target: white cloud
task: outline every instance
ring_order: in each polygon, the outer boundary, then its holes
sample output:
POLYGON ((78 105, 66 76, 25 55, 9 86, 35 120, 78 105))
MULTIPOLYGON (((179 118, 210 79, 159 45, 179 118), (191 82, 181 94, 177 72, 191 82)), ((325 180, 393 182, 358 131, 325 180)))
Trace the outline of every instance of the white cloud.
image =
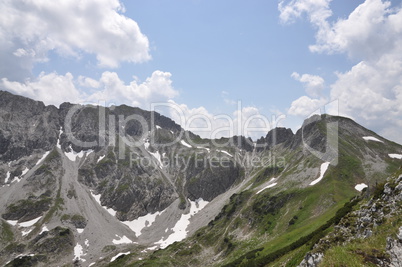
MULTIPOLYGON (((367 0, 360 5, 345 19, 339 19, 331 24, 327 19, 319 23, 310 18, 310 22, 317 27, 316 44, 310 46, 311 52, 340 53, 345 53, 351 58, 359 61, 350 70, 342 73, 337 73, 338 79, 330 86, 331 90, 330 96, 331 100, 339 100, 339 114, 348 116, 391 139, 402 143, 402 136, 397 134, 402 126, 402 12, 401 7, 391 7, 391 2, 378 0, 367 0)), ((306 8, 297 8, 297 4, 293 0, 289 6, 279 6, 283 20, 289 22, 298 17, 304 12, 311 18, 318 9, 306 8)), ((309 104, 314 105, 320 103, 320 99, 313 99, 306 97, 302 97, 292 103, 289 114, 302 114, 309 104)), ((310 1, 300 1, 305 3, 310 1)))
POLYGON ((83 86, 81 87, 92 88, 99 88, 100 86, 100 85, 99 81, 97 81, 91 78, 83 76, 79 76, 78 79, 78 85, 83 86))
POLYGON ((308 95, 312 97, 316 97, 320 96, 324 88, 325 83, 323 78, 319 76, 315 75, 307 74, 300 75, 299 73, 295 72, 291 73, 291 77, 298 81, 299 81, 304 84, 305 89, 308 95))
POLYGON ((287 1, 281 0, 278 5, 278 8, 280 12, 280 18, 283 23, 291 23, 295 21, 295 19, 300 18, 303 14, 307 14, 310 21, 315 24, 325 23, 327 18, 331 16, 332 12, 329 7, 331 0, 295 0, 287 1))
POLYGON ((277 125, 280 119, 283 119, 280 116, 272 118, 270 118, 262 114, 258 108, 250 106, 243 107, 230 113, 212 114, 206 108, 202 106, 194 108, 190 108, 185 104, 179 104, 173 101, 169 101, 168 103, 163 103, 155 108, 155 110, 170 117, 185 129, 199 135, 204 138, 215 139, 223 137, 230 137, 236 135, 242 135, 255 139, 267 134, 268 131, 277 125), (280 117, 277 121, 275 120, 280 117))
MULTIPOLYGON (((331 99, 339 99, 340 109, 342 113, 353 117, 358 121, 382 134, 389 138, 395 138, 395 132, 400 132, 402 113, 402 56, 388 55, 383 57, 377 62, 361 62, 353 67, 350 71, 338 74, 338 79, 331 87, 331 99), (394 134, 388 136, 391 132, 394 134)), ((392 139, 402 143, 401 135, 396 139, 392 139)))
POLYGON ((81 57, 83 52, 95 55, 100 66, 111 67, 117 67, 120 62, 131 62, 140 63, 150 59, 148 38, 141 32, 137 23, 133 20, 124 16, 122 6, 118 0, 92 0, 82 1, 78 0, 64 1, 37 1, 5 0, 0 2, 0 60, 4 63, 0 70, 0 78, 6 78, 20 81, 28 77, 35 62, 48 60, 47 55, 48 51, 52 50, 63 56, 81 57))
POLYGON ((72 74, 60 75, 56 73, 45 74, 41 73, 37 79, 33 80, 29 79, 23 82, 10 81, 4 77, 0 82, 0 86, 13 93, 23 95, 34 99, 43 101, 46 104, 58 105, 64 102, 81 103, 85 102, 100 103, 109 103, 126 104, 143 108, 149 110, 151 102, 166 101, 178 95, 178 91, 173 88, 171 78, 171 74, 168 72, 156 71, 142 83, 133 81, 127 85, 118 77, 117 73, 106 71, 102 75, 99 81, 93 79, 88 77, 80 76, 75 80, 72 74), (87 87, 92 89, 90 93, 83 93, 79 86, 87 87))
POLYGON ((309 117, 311 115, 325 105, 328 101, 327 99, 323 98, 317 99, 311 98, 307 96, 302 96, 291 103, 291 105, 288 111, 288 114, 293 115, 299 116, 305 118, 309 117))
POLYGON ((127 85, 119 78, 117 73, 107 71, 103 73, 99 81, 100 86, 100 90, 90 95, 87 99, 94 102, 101 101, 105 101, 112 103, 126 104, 143 108, 145 109, 149 109, 152 102, 157 102, 166 101, 175 97, 179 94, 172 86, 171 73, 157 70, 152 73, 151 77, 148 77, 144 82, 140 83, 136 80, 132 81, 127 85))
POLYGON ((337 21, 329 28, 325 28, 318 32, 316 38, 317 44, 310 46, 310 50, 314 52, 326 52, 330 53, 339 52, 346 52, 350 57, 358 59, 376 59, 397 45, 399 37, 402 31, 401 21, 400 16, 393 13, 390 8, 390 2, 383 2, 380 0, 367 0, 356 8, 347 19, 341 19, 337 21))
POLYGON ((10 81, 6 78, 3 78, 0 83, 0 87, 2 87, 7 90, 13 93, 21 95, 34 99, 42 101, 46 104, 60 105, 60 103, 69 101, 72 102, 80 102, 83 100, 83 96, 74 85, 73 76, 70 72, 65 75, 58 75, 57 73, 53 73, 47 74, 41 73, 37 79, 33 80, 28 80, 23 83, 18 82, 14 81, 10 81))

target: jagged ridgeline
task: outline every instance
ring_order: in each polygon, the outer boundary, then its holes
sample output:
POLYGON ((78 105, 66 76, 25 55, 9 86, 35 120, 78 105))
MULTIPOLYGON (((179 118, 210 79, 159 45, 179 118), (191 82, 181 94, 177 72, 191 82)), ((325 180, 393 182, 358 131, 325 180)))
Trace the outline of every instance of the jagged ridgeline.
MULTIPOLYGON (((157 113, 123 105, 108 107, 64 103, 58 108, 0 90, 0 264, 12 266, 201 266, 229 266, 298 265, 321 238, 334 229, 351 210, 359 206, 363 197, 381 194, 381 184, 401 166, 402 147, 381 137, 347 118, 324 115, 310 117, 296 133, 284 128, 275 128, 255 142, 243 136, 215 139, 205 139, 185 130, 173 120, 157 113)), ((326 249, 312 251, 306 259, 315 262, 325 256, 326 249)), ((366 250, 357 255, 367 255, 366 250)))

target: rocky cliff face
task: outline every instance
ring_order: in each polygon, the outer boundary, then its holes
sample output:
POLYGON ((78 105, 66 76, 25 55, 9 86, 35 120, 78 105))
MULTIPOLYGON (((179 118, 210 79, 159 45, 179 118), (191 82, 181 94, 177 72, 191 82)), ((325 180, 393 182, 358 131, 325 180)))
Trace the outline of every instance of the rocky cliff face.
POLYGON ((256 142, 257 146, 257 151, 260 151, 272 149, 275 146, 284 143, 286 147, 290 144, 294 136, 292 130, 288 128, 278 127, 279 128, 275 128, 268 132, 266 136, 261 138, 256 142))
MULTIPOLYGON (((47 226, 68 227, 68 244, 83 247, 89 236, 107 229, 103 224, 112 221, 120 227, 113 226, 103 238, 96 238, 92 247, 87 247, 87 254, 99 256, 102 249, 109 244, 131 244, 135 241, 144 244, 150 244, 167 238, 174 233, 165 227, 173 228, 183 215, 196 208, 202 201, 211 201, 244 178, 243 167, 236 163, 232 153, 241 149, 251 151, 253 146, 241 144, 244 137, 216 141, 217 146, 210 140, 202 140, 196 135, 185 131, 172 120, 157 113, 126 106, 104 108, 97 106, 84 106, 65 103, 58 108, 5 92, 0 92, 0 164, 1 216, 5 232, 9 233, 9 241, 2 243, 0 250, 9 251, 10 242, 19 248, 14 253, 4 254, 0 261, 3 265, 5 260, 15 257, 17 253, 27 255, 31 253, 47 254, 51 248, 49 241, 55 246, 64 239, 47 226), (159 218, 152 228, 153 220, 146 216, 155 216, 159 218), (44 242, 46 249, 38 249, 39 244, 44 242), (92 232, 81 234, 84 229, 92 232), (141 231, 145 228, 149 228, 146 233, 141 231), (12 229, 7 224, 15 225, 12 229), (224 167, 220 161, 225 161, 224 167)), ((56 250, 51 258, 44 255, 47 261, 67 255, 56 250)), ((41 262, 40 258, 26 261, 41 262)))

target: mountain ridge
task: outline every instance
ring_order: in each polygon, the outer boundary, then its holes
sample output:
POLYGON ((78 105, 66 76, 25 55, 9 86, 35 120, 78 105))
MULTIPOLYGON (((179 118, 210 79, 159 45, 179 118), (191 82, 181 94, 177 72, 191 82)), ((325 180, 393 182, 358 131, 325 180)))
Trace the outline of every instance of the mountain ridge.
POLYGON ((183 129, 171 119, 156 113, 126 106, 111 107, 85 106, 63 103, 59 108, 0 91, 0 180, 2 227, 3 238, 0 243, 1 263, 13 260, 20 254, 37 256, 39 265, 56 264, 56 258, 67 264, 87 266, 93 262, 100 266, 107 265, 104 258, 109 259, 120 252, 131 251, 130 258, 152 256, 151 251, 188 238, 172 247, 196 240, 198 234, 214 237, 214 244, 202 238, 198 241, 204 249, 195 259, 209 258, 208 263, 215 265, 227 263, 241 251, 250 250, 243 236, 249 236, 256 245, 263 246, 267 243, 259 235, 266 235, 267 239, 282 246, 287 242, 280 243, 280 235, 289 236, 290 240, 312 231, 325 218, 329 218, 351 197, 357 194, 355 186, 363 183, 370 188, 383 181, 400 166, 400 161, 390 155, 402 153, 402 147, 380 136, 347 118, 325 115, 310 117, 296 133, 287 128, 275 128, 254 143, 251 139, 241 136, 216 139, 204 139, 183 129), (52 256, 49 251, 56 248, 48 245, 48 251, 34 244, 56 244, 66 237, 68 245, 63 253, 52 256), (37 218, 32 226, 21 226, 37 218), (278 240, 272 232, 278 233, 278 240))

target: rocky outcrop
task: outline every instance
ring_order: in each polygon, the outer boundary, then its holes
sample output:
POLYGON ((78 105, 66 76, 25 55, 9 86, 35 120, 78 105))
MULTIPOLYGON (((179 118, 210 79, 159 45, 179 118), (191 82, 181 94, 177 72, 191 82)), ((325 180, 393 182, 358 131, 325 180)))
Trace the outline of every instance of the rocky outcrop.
POLYGON ((46 231, 36 237, 31 243, 31 247, 33 248, 33 252, 40 254, 50 254, 55 257, 58 254, 67 254, 73 250, 74 244, 74 237, 72 231, 68 228, 57 227, 50 231, 46 231))
POLYGON ((278 127, 269 131, 266 136, 261 138, 257 140, 256 145, 257 143, 257 151, 262 151, 266 149, 270 149, 277 145, 282 144, 286 146, 290 145, 293 139, 294 135, 291 129, 282 127, 278 127))
POLYGON ((399 233, 397 234, 396 238, 388 237, 387 240, 386 250, 390 257, 389 267, 401 267, 402 265, 402 225, 399 229, 399 233))
POLYGON ((4 91, 0 91, 0 161, 8 162, 19 159, 24 156, 30 156, 35 150, 49 151, 56 145, 60 125, 57 107, 51 106, 46 106, 41 102, 36 101, 20 96, 16 96, 4 91))
MULTIPOLYGON (((357 239, 366 239, 372 236, 376 228, 390 218, 401 215, 402 209, 402 175, 394 179, 390 179, 383 186, 379 185, 374 193, 374 197, 358 209, 349 213, 334 227, 334 231, 330 233, 316 244, 312 252, 307 254, 299 266, 319 266, 320 261, 325 257, 325 251, 333 246, 347 243, 357 239)), ((370 255, 362 251, 355 251, 355 253, 360 254, 370 262, 380 266, 401 266, 402 258, 402 225, 397 236, 387 236, 386 255, 374 250, 370 255)))
POLYGON ((307 253, 307 254, 303 260, 298 266, 299 267, 316 267, 321 262, 324 255, 321 253, 316 253, 310 254, 312 253, 307 253))

